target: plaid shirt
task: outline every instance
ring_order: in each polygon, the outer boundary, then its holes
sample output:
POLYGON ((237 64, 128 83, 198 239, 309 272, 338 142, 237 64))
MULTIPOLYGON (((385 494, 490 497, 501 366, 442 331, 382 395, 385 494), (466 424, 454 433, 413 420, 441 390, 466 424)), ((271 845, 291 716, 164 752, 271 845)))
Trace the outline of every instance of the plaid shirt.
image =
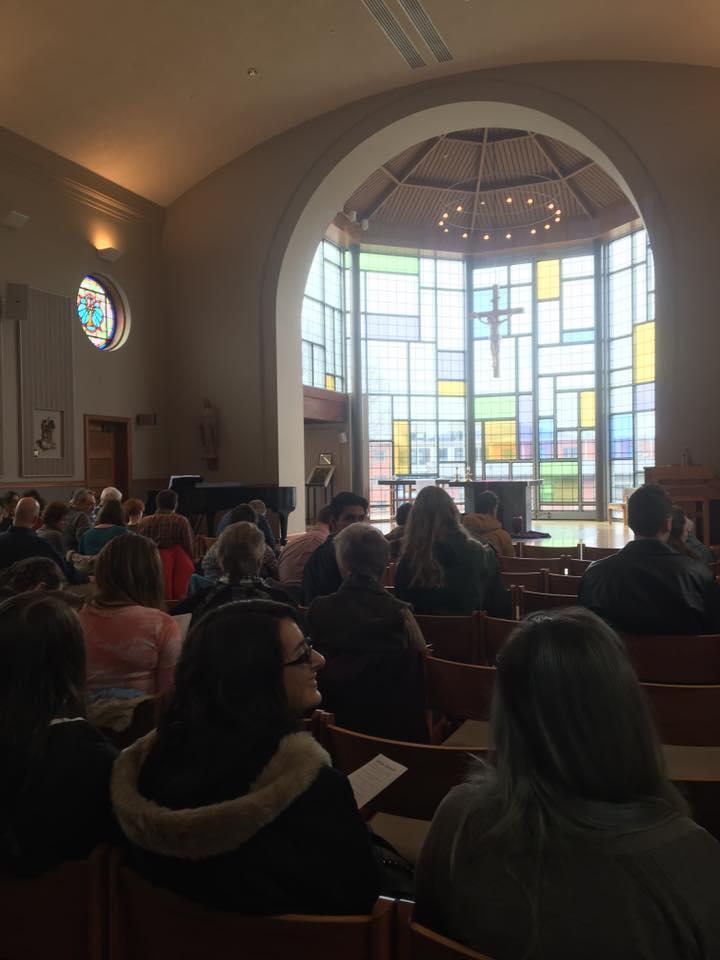
POLYGON ((189 521, 185 517, 175 513, 167 512, 157 512, 152 515, 144 518, 136 527, 136 532, 153 540, 159 548, 171 548, 176 545, 181 546, 187 553, 189 557, 193 557, 193 538, 189 521))

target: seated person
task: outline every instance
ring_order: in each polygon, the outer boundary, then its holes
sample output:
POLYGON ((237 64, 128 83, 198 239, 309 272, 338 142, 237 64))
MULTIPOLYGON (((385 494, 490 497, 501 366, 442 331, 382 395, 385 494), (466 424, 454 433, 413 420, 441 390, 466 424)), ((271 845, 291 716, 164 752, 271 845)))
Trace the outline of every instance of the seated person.
POLYGON ((181 637, 177 622, 164 611, 163 573, 158 550, 152 541, 139 535, 126 533, 110 541, 99 553, 95 569, 97 595, 79 613, 84 634, 87 660, 88 690, 94 698, 102 699, 162 693, 172 686, 175 666, 180 653, 181 637))
POLYGON ((93 525, 91 519, 94 515, 96 503, 93 491, 86 488, 82 488, 74 492, 70 502, 70 507, 65 528, 63 532, 64 550, 65 555, 68 551, 77 551, 79 540, 83 533, 93 525))
POLYGON ((303 602, 307 607, 316 597, 335 593, 339 588, 343 579, 337 564, 333 541, 334 536, 351 524, 367 520, 368 502, 365 498, 351 492, 340 492, 333 497, 329 504, 330 514, 330 536, 310 556, 306 562, 303 573, 302 592, 303 602))
MULTIPOLYGON (((257 511, 249 504, 244 503, 237 506, 227 514, 228 522, 223 527, 223 532, 229 525, 241 522, 252 523, 260 528, 257 511)), ((202 560, 201 567, 204 577, 210 581, 216 581, 222 574, 217 557, 217 551, 218 543, 216 542, 209 549, 202 560)), ((278 572, 278 563, 276 555, 265 539, 265 547, 259 575, 263 578, 277 580, 278 572)))
POLYGON ((402 540, 406 531, 406 526, 412 507, 412 503, 402 503, 397 509, 395 517, 396 526, 386 535, 386 539, 391 543, 391 559, 395 560, 399 557, 402 546, 402 540))
POLYGON ((510 597, 502 582, 498 560, 493 550, 473 539, 462 526, 456 505, 444 489, 435 486, 423 488, 417 496, 408 522, 401 555, 395 572, 395 593, 397 597, 411 603, 415 612, 421 614, 469 615, 475 610, 484 610, 496 617, 510 617, 510 597))
POLYGON ((279 584, 262 578, 260 572, 267 545, 261 531, 254 523, 240 522, 231 525, 225 529, 215 545, 215 557, 219 567, 220 579, 198 590, 173 608, 173 615, 193 613, 193 624, 210 609, 232 601, 256 599, 274 600, 285 603, 293 603, 291 597, 279 584))
POLYGON ((101 492, 98 506, 100 510, 109 502, 113 500, 120 502, 122 502, 122 492, 114 487, 110 486, 103 489, 101 492))
POLYGON ((333 538, 338 565, 344 579, 337 593, 315 599, 308 610, 308 626, 314 645, 327 661, 319 681, 325 709, 335 714, 338 725, 365 733, 398 739, 428 740, 424 713, 423 656, 427 645, 408 605, 395 598, 379 584, 389 561, 390 546, 381 532, 368 524, 352 524, 333 538))
POLYGON ((67 504, 60 501, 51 501, 42 512, 42 524, 37 530, 37 534, 52 546, 60 556, 65 556, 65 546, 63 538, 63 534, 67 524, 67 518, 71 508, 67 504))
POLYGON ((87 575, 79 572, 44 539, 39 536, 33 528, 39 514, 39 503, 33 498, 23 498, 18 502, 10 529, 0 535, 0 571, 19 560, 31 557, 45 557, 54 561, 59 567, 68 582, 76 584, 89 582, 87 575))
POLYGON ((310 733, 301 732, 300 719, 322 702, 315 679, 324 659, 307 644, 291 607, 267 601, 226 604, 209 612, 189 633, 178 667, 175 690, 156 730, 124 751, 116 764, 112 784, 113 808, 130 845, 133 864, 151 882, 208 905, 251 914, 365 914, 371 910, 381 885, 368 831, 359 813, 345 775, 331 766, 330 758, 310 733))
POLYGON ((171 549, 177 545, 184 549, 189 558, 193 558, 193 537, 191 528, 187 518, 176 513, 178 502, 178 494, 173 490, 167 489, 158 492, 156 499, 156 512, 150 516, 146 516, 137 524, 136 532, 152 540, 161 549, 171 549))
POLYGON ((497 518, 497 511, 499 499, 493 491, 487 490, 476 496, 475 501, 475 512, 465 515, 462 519, 462 523, 466 530, 476 539, 491 546, 498 556, 514 557, 515 553, 512 539, 497 518))
POLYGON ((0 763, 2 767, 2 829, 0 833, 0 871, 5 873, 36 874, 66 860, 85 859, 97 844, 113 837, 109 790, 110 771, 117 751, 85 721, 84 697, 85 659, 82 631, 76 614, 60 597, 38 591, 15 596, 0 603, 0 763))
MULTIPOLYGON (((683 540, 687 549, 691 551, 695 554, 696 558, 707 564, 712 564, 716 562, 716 556, 712 549, 701 541, 697 536, 694 521, 685 515, 683 510, 683 515, 685 519, 683 540)), ((675 508, 680 510, 683 508, 675 508)))
POLYGON ((305 565, 309 557, 327 538, 330 532, 329 527, 332 515, 328 504, 320 509, 313 525, 303 534, 294 537, 283 547, 279 557, 278 566, 278 577, 281 582, 287 584, 301 584, 305 565))
POLYGON ((491 957, 666 960, 720 955, 720 844, 689 818, 686 803, 663 771, 661 750, 644 695, 618 636, 589 611, 571 608, 533 614, 520 623, 498 657, 492 723, 495 752, 493 764, 483 764, 469 782, 453 789, 438 808, 416 868, 416 920, 491 957))
POLYGON ((59 567, 55 561, 45 557, 31 557, 18 561, 8 568, 0 572, 0 595, 4 597, 26 592, 38 590, 54 591, 63 589, 66 582, 59 567))
POLYGON ((145 507, 144 501, 138 498, 130 498, 123 503, 123 507, 125 515, 125 523, 129 531, 137 532, 135 529, 143 518, 145 507))
POLYGON ((664 488, 655 484, 647 484, 636 489, 628 500, 628 522, 636 537, 616 554, 592 563, 581 578, 578 601, 599 615, 618 630, 638 634, 689 634, 712 633, 720 630, 720 593, 714 577, 705 563, 679 554, 668 545, 672 521, 672 502, 664 488))
POLYGON ((43 522, 41 518, 46 506, 46 502, 39 492, 36 488, 31 488, 23 492, 21 499, 24 498, 31 498, 37 501, 39 508, 39 514, 34 523, 33 528, 36 532, 41 527, 43 522))
POLYGON ((12 525, 16 506, 20 499, 19 494, 14 491, 8 491, 0 501, 0 533, 7 531, 12 525))
POLYGON ((264 535, 267 545, 277 554, 280 549, 269 522, 267 515, 267 507, 263 500, 255 499, 249 502, 249 505, 255 510, 258 515, 258 525, 264 535))
POLYGON ((112 539, 123 534, 127 533, 124 510, 119 500, 111 498, 100 508, 95 525, 84 532, 80 538, 78 549, 78 553, 85 556, 96 556, 105 545, 112 539))

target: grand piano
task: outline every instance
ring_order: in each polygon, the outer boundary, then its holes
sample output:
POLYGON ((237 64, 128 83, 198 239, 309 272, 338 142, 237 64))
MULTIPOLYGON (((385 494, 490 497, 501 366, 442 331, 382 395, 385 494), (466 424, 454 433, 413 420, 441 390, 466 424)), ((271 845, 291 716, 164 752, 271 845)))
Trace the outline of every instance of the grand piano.
POLYGON ((170 487, 178 493, 179 502, 178 511, 189 518, 196 527, 204 514, 206 519, 208 536, 213 536, 215 530, 214 517, 217 512, 231 509, 239 504, 255 499, 262 500, 270 510, 278 514, 281 542, 285 543, 287 536, 288 515, 296 509, 296 487, 269 485, 248 486, 232 481, 204 482, 200 476, 171 477, 170 487))

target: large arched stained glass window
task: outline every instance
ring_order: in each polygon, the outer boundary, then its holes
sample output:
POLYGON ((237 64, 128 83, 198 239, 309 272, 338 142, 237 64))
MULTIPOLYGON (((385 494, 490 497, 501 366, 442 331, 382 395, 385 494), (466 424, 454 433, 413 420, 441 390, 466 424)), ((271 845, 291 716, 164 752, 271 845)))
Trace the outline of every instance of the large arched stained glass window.
POLYGON ((84 330, 93 345, 99 349, 103 350, 113 346, 117 336, 117 318, 116 309, 111 292, 104 283, 92 276, 88 275, 83 280, 78 290, 77 299, 77 313, 84 330))

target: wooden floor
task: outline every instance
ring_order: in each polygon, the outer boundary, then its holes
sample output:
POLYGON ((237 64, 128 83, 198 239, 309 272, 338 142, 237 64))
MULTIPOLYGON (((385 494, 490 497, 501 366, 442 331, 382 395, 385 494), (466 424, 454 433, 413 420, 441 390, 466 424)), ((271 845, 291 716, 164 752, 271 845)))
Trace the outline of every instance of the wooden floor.
POLYGON ((622 547, 633 538, 632 531, 620 522, 555 520, 551 521, 534 520, 531 525, 532 530, 550 533, 552 537, 530 541, 538 545, 571 546, 581 542, 589 546, 610 547, 622 547))
MULTIPOLYGON (((527 541, 533 544, 548 546, 574 546, 581 542, 589 546, 610 547, 620 548, 633 538, 632 531, 619 522, 564 520, 533 520, 530 529, 549 533, 551 537, 527 541)), ((384 533, 388 532, 394 524, 388 523, 377 523, 378 528, 384 533)))

